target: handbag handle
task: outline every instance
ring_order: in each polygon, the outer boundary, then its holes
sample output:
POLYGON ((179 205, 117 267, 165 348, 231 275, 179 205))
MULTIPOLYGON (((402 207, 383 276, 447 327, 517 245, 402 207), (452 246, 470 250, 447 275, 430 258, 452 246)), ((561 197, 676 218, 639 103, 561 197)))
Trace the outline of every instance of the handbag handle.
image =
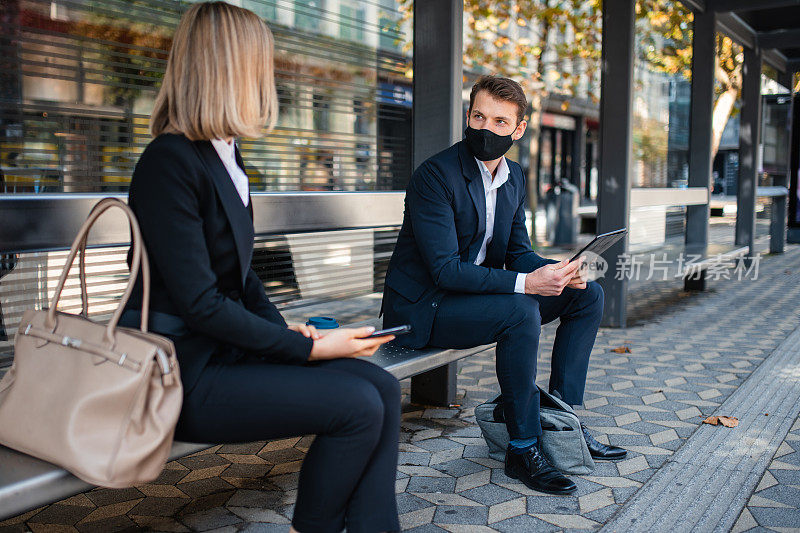
MULTIPOLYGON (((149 262, 146 248, 142 246, 142 263, 143 267, 142 272, 143 290, 142 303, 145 308, 142 317, 140 328, 142 332, 147 332, 149 316, 150 277, 149 262)), ((81 301, 82 305, 80 315, 88 319, 88 295, 85 271, 86 238, 84 239, 79 250, 80 254, 79 267, 79 274, 81 293, 81 301)))
POLYGON ((107 325, 104 339, 113 346, 114 342, 114 331, 131 294, 141 265, 143 286, 141 320, 140 327, 143 332, 147 331, 149 308, 150 278, 146 252, 143 247, 140 229, 133 212, 125 203, 115 198, 105 198, 96 204, 81 227, 71 247, 68 257, 52 299, 45 320, 45 326, 54 331, 56 322, 55 312, 68 275, 73 265, 75 258, 80 248, 81 254, 80 270, 83 313, 88 310, 87 298, 85 283, 85 255, 86 239, 91 228, 99 217, 107 210, 113 207, 117 207, 121 209, 129 220, 132 238, 131 243, 133 250, 131 269, 128 284, 123 294, 119 305, 107 325))
MULTIPOLYGON (((148 254, 147 256, 146 247, 142 244, 142 263, 144 266, 142 279, 143 283, 143 306, 146 310, 141 314, 141 323, 140 327, 142 332, 147 332, 149 316, 150 276, 148 254)), ((86 278, 85 271, 86 266, 85 259, 88 237, 88 232, 84 237, 79 248, 79 274, 81 293, 81 303, 82 303, 80 315, 88 319, 88 308, 89 304, 86 278)), ((101 204, 103 201, 96 203, 90 212, 90 216, 101 204)))
MULTIPOLYGON (((86 278, 85 273, 86 264, 85 259, 88 237, 88 232, 82 240, 79 249, 79 275, 81 294, 81 303, 82 303, 80 315, 88 319, 88 310, 89 304, 86 278)), ((149 263, 146 247, 142 244, 142 262, 144 266, 143 273, 143 306, 145 310, 141 317, 141 332, 147 332, 149 315, 150 278, 149 263)), ((94 206, 90 212, 90 216, 104 203, 101 201, 94 206)), ((123 201, 119 203, 126 205, 123 201)), ((132 227, 130 232, 134 233, 132 227)))

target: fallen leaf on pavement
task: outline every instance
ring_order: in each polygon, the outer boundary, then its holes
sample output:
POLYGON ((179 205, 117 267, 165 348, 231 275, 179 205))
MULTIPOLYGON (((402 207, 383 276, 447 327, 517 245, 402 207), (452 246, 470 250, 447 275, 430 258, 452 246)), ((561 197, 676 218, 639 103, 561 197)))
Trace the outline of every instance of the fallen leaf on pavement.
POLYGON ((717 426, 716 425, 720 424, 726 427, 731 428, 738 426, 739 422, 738 417, 720 416, 709 416, 702 422, 704 423, 717 426))
POLYGON ((616 353, 631 353, 631 350, 626 346, 620 346, 610 350, 616 353))

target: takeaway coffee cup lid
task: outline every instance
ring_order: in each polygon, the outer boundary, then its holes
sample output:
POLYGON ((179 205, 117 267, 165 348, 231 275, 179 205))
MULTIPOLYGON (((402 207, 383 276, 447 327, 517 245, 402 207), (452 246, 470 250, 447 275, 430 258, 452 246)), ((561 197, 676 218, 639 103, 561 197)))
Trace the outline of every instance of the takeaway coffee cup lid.
POLYGON ((313 326, 318 329, 334 329, 339 327, 338 322, 334 318, 330 317, 310 317, 306 323, 308 325, 313 326))

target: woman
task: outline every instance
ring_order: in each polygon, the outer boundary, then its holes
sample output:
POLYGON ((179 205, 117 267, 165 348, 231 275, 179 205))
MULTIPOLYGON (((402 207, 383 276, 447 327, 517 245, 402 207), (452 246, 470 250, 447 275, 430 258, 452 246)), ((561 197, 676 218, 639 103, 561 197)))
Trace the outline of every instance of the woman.
MULTIPOLYGON (((364 339, 373 329, 338 329, 322 337, 310 326, 288 326, 264 292, 263 286, 250 266, 254 233, 248 183, 233 137, 261 135, 263 125, 273 126, 277 116, 277 99, 274 85, 272 36, 266 25, 253 12, 221 2, 196 4, 185 13, 178 26, 151 121, 153 137, 136 166, 129 192, 129 202, 138 219, 152 267, 150 329, 174 340, 180 362, 185 399, 175 438, 192 442, 233 443, 316 434, 301 469, 292 529, 299 532, 380 531, 399 530, 394 488, 399 434, 400 395, 398 381, 383 369, 356 357, 371 355, 392 337, 364 339)), ((123 317, 124 325, 137 325, 142 296, 139 283, 123 317)))

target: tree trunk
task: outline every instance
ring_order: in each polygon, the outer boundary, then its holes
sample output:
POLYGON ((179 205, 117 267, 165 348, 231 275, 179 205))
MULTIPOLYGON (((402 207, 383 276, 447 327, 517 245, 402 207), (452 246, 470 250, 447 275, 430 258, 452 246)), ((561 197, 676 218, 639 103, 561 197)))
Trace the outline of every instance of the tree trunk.
POLYGON ((728 121, 739 93, 739 89, 734 86, 729 86, 718 98, 714 105, 712 117, 712 137, 711 154, 712 162, 718 152, 723 132, 728 121))

